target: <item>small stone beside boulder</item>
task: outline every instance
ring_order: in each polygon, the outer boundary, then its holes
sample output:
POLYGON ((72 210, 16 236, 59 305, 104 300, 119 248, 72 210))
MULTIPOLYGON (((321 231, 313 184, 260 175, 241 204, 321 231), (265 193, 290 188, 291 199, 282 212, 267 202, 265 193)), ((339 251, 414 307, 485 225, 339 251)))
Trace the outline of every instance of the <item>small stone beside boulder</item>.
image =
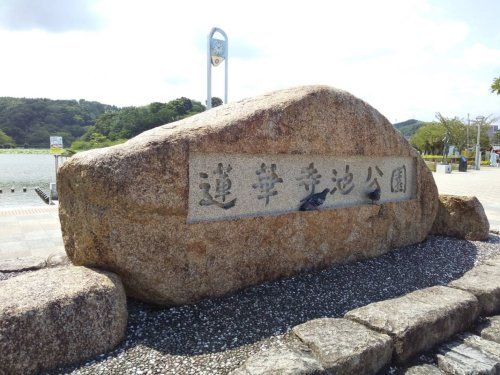
POLYGON ((0 374, 30 374, 45 371, 56 367, 81 361, 110 350, 118 344, 124 337, 127 321, 127 314, 125 293, 120 279, 114 274, 83 267, 72 267, 48 268, 14 277, 0 282, 0 374))
POLYGON ((473 241, 483 241, 489 238, 489 223, 482 205, 476 197, 447 195, 440 195, 438 212, 433 226, 431 230, 431 234, 450 236, 473 241))

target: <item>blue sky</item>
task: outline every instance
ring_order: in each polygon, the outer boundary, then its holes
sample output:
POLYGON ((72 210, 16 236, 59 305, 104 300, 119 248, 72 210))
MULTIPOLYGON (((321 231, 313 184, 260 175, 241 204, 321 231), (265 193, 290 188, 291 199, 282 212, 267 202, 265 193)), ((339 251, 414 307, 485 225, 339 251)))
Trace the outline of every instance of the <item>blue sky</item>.
MULTIPOLYGON (((490 93, 489 87, 494 77, 500 76, 500 1, 431 0, 329 1, 229 1, 209 2, 205 1, 173 2, 158 0, 0 0, 0 42, 3 48, 0 63, 0 96, 10 96, 89 99, 122 106, 147 104, 154 101, 167 101, 183 95, 204 102, 206 89, 206 35, 214 25, 227 31, 230 43, 229 100, 233 101, 278 89, 305 84, 325 84, 346 90, 368 102, 393 122, 414 118, 432 121, 437 111, 446 116, 472 117, 491 114, 500 117, 500 97, 490 93)), ((214 95, 222 96, 223 67, 214 70, 214 95)))

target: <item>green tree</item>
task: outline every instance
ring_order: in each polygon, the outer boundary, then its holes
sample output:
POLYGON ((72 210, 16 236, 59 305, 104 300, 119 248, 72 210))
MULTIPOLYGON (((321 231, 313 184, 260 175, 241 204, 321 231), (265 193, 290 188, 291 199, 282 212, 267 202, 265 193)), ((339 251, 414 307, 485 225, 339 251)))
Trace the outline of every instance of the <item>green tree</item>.
POLYGON ((466 148, 467 144, 467 129, 465 124, 458 117, 448 118, 441 115, 441 113, 437 113, 436 116, 439 122, 445 129, 445 133, 448 132, 450 138, 448 146, 452 145, 456 147, 460 153, 466 148))
POLYGON ((31 99, 22 98, 0 97, 0 128, 4 133, 13 138, 18 145, 25 145, 29 147, 48 147, 48 135, 63 135, 65 144, 70 143, 84 134, 89 126, 93 125, 96 118, 105 112, 114 110, 118 108, 96 102, 69 100, 31 99))
POLYGON ((221 99, 218 97, 212 97, 211 100, 212 108, 222 105, 223 103, 222 99, 221 99))
POLYGON ((496 78, 495 78, 491 86, 491 92, 493 93, 497 93, 495 94, 500 95, 500 77, 496 78))
POLYGON ((492 138, 492 143, 496 145, 500 145, 500 131, 499 131, 495 132, 495 133, 492 138))
POLYGON ((205 107, 200 103, 184 97, 182 97, 166 103, 155 102, 143 107, 128 107, 102 114, 96 119, 94 125, 89 127, 80 140, 90 143, 93 133, 103 134, 109 141, 116 141, 133 137, 145 131, 204 111, 205 107))
POLYGON ((424 123, 415 133, 410 139, 410 143, 416 148, 424 154, 432 154, 437 155, 442 154, 444 144, 443 141, 445 134, 446 130, 443 125, 437 122, 431 122, 427 123, 424 123))
POLYGON ((2 131, 1 129, 0 131, 0 148, 10 148, 15 147, 15 143, 13 139, 2 131))

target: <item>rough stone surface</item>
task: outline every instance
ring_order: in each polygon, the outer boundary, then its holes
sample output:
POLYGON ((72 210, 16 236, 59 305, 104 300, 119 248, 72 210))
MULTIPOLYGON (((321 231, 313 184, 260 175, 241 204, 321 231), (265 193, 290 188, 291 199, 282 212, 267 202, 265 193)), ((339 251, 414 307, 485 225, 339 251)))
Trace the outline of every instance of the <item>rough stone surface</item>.
POLYGON ((405 375, 445 375, 445 373, 435 366, 427 364, 421 364, 423 365, 419 365, 413 366, 407 369, 402 373, 405 375))
POLYGON ((336 374, 374 374, 390 362, 393 350, 391 338, 387 335, 373 331, 358 323, 344 319, 321 318, 309 321, 293 328, 292 332, 302 340, 312 351, 326 370, 336 374))
POLYGON ((124 336, 127 320, 126 301, 123 286, 116 275, 83 267, 62 267, 45 269, 17 276, 0 282, 0 374, 26 374, 39 372, 58 366, 80 361, 110 350, 121 341, 124 336))
MULTIPOLYGON (((500 253, 500 237, 491 235, 487 242, 475 242, 440 236, 430 236, 426 241, 390 252, 381 256, 360 262, 333 265, 324 270, 304 272, 294 277, 273 281, 244 289, 238 292, 215 299, 206 299, 195 304, 161 309, 134 299, 128 300, 129 322, 126 337, 118 347, 106 355, 97 357, 80 364, 60 369, 55 373, 76 375, 157 373, 166 374, 226 375, 240 366, 251 356, 261 351, 288 345, 291 329, 309 320, 325 317, 342 317, 347 311, 374 302, 397 297, 415 290, 435 285, 443 285, 460 276, 475 264, 482 264, 495 255, 500 253)), ((402 368, 391 365, 383 375, 399 375, 402 368)), ((425 363, 431 363, 432 359, 419 357, 425 363)))
POLYGON ((24 258, 19 258, 4 260, 0 260, 0 272, 18 272, 30 270, 35 270, 40 269, 46 266, 47 264, 46 260, 40 257, 22 257, 24 258))
POLYGON ((469 292, 475 295, 479 301, 481 312, 485 316, 500 313, 500 266, 486 265, 481 265, 471 269, 460 278, 449 283, 450 287, 461 289, 469 292))
POLYGON ((399 362, 403 362, 418 353, 429 349, 436 344, 440 343, 457 333, 463 331, 471 325, 478 315, 479 308, 477 299, 471 294, 461 290, 440 286, 435 286, 410 293, 398 298, 374 303, 348 312, 345 317, 363 324, 377 331, 389 334, 394 339, 394 357, 399 362))
POLYGON ((463 239, 478 241, 482 241, 487 239, 489 235, 489 223, 482 205, 476 197, 445 195, 439 195, 439 208, 431 233, 434 234, 451 236, 463 239))
POLYGON ((500 315, 496 316, 485 318, 483 322, 478 326, 477 333, 484 339, 496 342, 500 344, 500 315))
POLYGON ((438 348, 437 360, 439 368, 447 373, 454 374, 467 374, 496 375, 500 374, 500 344, 493 342, 471 334, 464 334, 457 340, 444 344, 438 348))
POLYGON ((324 370, 319 361, 310 354, 307 349, 293 348, 270 349, 260 352, 251 357, 240 367, 229 374, 233 375, 302 375, 325 374, 324 370))
MULTIPOLYGON (((285 90, 231 104, 221 106, 192 117, 145 132, 121 145, 77 154, 62 166, 58 174, 59 212, 66 251, 74 264, 103 267, 117 273, 122 279, 129 294, 145 301, 168 305, 191 303, 208 296, 217 296, 269 280, 292 275, 304 269, 325 267, 330 264, 378 256, 394 248, 423 241, 428 235, 437 211, 437 190, 431 173, 417 153, 380 113, 364 102, 345 92, 321 86, 312 86, 285 90), (415 198, 406 201, 304 212, 294 212, 278 215, 187 224, 189 186, 199 187, 200 181, 189 181, 189 157, 194 154, 256 155, 303 155, 306 162, 309 155, 393 157, 414 157, 416 174, 415 198)), ((372 165, 372 179, 379 174, 372 165)))

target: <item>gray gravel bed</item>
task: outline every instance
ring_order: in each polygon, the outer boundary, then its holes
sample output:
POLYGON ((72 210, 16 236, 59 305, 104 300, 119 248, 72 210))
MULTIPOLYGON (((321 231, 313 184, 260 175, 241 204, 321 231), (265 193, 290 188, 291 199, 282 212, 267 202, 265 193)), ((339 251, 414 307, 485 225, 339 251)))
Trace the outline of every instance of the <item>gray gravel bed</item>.
POLYGON ((225 374, 239 366, 247 357, 264 347, 283 345, 289 339, 287 334, 293 326, 318 317, 340 317, 349 310, 374 302, 399 296, 418 289, 446 283, 461 276, 466 271, 494 255, 500 254, 500 237, 492 234, 487 242, 473 242, 444 237, 431 236, 423 243, 402 248, 377 258, 354 263, 333 266, 323 270, 305 272, 295 277, 284 279, 245 289, 232 295, 203 301, 196 304, 166 309, 149 305, 129 299, 129 321, 125 341, 113 351, 80 365, 58 369, 55 374, 225 374))

